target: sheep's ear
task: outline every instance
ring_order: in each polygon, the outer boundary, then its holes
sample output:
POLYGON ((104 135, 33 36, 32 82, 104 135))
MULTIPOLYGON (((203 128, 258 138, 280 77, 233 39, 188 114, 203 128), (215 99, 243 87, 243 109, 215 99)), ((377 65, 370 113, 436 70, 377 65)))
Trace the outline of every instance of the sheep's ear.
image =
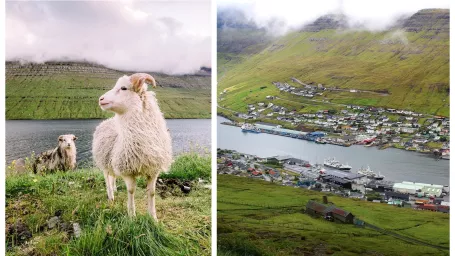
POLYGON ((63 136, 62 135, 58 137, 58 141, 63 141, 63 136))
POLYGON ((145 89, 146 91, 147 89, 148 88, 144 88, 144 83, 146 83, 152 85, 155 89, 156 85, 156 82, 154 78, 150 75, 145 73, 137 73, 130 76, 130 80, 133 86, 134 91, 138 92, 145 89))
POLYGON ((73 140, 76 141, 78 138, 79 137, 73 136, 73 140))

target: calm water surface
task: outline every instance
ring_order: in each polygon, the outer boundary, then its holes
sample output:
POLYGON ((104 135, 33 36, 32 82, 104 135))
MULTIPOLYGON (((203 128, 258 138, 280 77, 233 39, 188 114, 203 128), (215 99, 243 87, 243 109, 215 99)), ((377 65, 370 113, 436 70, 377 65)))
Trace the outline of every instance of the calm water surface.
MULTIPOLYGON (((357 172, 360 167, 369 165, 372 170, 385 175, 387 180, 398 181, 409 181, 429 183, 444 185, 449 185, 449 160, 436 160, 430 156, 425 154, 390 148, 384 150, 380 150, 375 147, 353 146, 347 148, 334 145, 322 145, 307 141, 274 135, 264 134, 243 133, 240 128, 226 125, 218 125, 217 130, 218 148, 237 150, 237 151, 256 155, 263 157, 278 155, 289 155, 315 163, 323 163, 325 158, 334 157, 342 163, 347 163, 353 167, 352 172, 357 172)), ((218 117, 218 124, 229 120, 222 117, 218 117)))
MULTIPOLYGON (((77 160, 79 165, 84 164, 90 165, 92 160, 91 151, 92 138, 96 127, 102 120, 6 120, 6 160, 9 164, 13 159, 29 156, 33 150, 37 154, 43 151, 56 147, 58 136, 64 134, 74 134, 79 138, 76 142, 77 152, 77 160)), ((177 154, 189 151, 197 147, 206 149, 210 153, 211 143, 211 121, 208 119, 171 119, 166 121, 172 137, 174 154, 177 154)), ((206 151, 201 149, 199 151, 206 151)))

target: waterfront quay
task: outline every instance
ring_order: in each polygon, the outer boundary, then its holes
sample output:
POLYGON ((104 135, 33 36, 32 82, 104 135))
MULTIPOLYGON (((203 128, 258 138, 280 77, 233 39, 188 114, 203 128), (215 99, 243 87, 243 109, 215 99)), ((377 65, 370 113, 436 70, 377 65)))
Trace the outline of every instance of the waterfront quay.
POLYGON ((279 156, 261 157, 249 154, 242 153, 232 150, 218 149, 217 164, 217 173, 223 175, 232 175, 268 181, 286 186, 290 186, 302 189, 307 189, 335 194, 340 196, 370 201, 378 203, 384 203, 395 206, 412 208, 418 210, 426 210, 444 212, 448 214, 450 209, 449 186, 405 181, 391 181, 386 178, 379 180, 357 171, 341 170, 328 167, 320 163, 311 163, 302 159, 295 158, 291 156, 279 156))

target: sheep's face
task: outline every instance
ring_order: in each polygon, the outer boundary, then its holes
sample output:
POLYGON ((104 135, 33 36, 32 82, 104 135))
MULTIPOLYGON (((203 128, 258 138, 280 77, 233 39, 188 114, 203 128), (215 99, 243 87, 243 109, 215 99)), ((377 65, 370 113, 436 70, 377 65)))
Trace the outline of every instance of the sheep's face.
POLYGON ((146 74, 135 74, 131 76, 124 76, 119 78, 114 88, 109 91, 99 98, 99 104, 102 110, 107 111, 111 111, 118 114, 123 114, 129 110, 137 108, 142 106, 142 101, 141 96, 147 92, 147 86, 146 82, 152 84, 155 88, 155 80, 150 75, 146 74))
POLYGON ((67 134, 69 135, 61 135, 58 137, 59 147, 63 149, 66 149, 75 148, 75 142, 77 139, 77 137, 76 136, 72 134, 67 134))

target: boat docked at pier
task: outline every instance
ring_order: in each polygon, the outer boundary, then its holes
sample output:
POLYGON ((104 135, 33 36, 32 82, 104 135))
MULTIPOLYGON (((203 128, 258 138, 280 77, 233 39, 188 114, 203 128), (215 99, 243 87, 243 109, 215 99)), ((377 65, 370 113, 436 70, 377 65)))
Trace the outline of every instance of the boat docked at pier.
POLYGON ((334 158, 331 158, 324 160, 324 166, 336 169, 345 171, 349 171, 352 167, 347 164, 342 164, 334 158))
POLYGON ((450 154, 445 154, 447 155, 441 155, 441 157, 440 158, 444 160, 450 160, 450 154))
POLYGON ((315 142, 318 144, 327 144, 327 141, 325 139, 321 138, 317 138, 316 140, 315 138, 315 142))
POLYGON ((261 132, 258 128, 253 125, 248 123, 245 123, 241 126, 242 132, 260 133, 261 132))
POLYGON ((369 166, 366 167, 368 168, 363 168, 363 167, 356 173, 367 176, 367 178, 373 179, 376 180, 383 180, 384 178, 384 177, 379 171, 379 174, 377 174, 371 170, 369 166))

